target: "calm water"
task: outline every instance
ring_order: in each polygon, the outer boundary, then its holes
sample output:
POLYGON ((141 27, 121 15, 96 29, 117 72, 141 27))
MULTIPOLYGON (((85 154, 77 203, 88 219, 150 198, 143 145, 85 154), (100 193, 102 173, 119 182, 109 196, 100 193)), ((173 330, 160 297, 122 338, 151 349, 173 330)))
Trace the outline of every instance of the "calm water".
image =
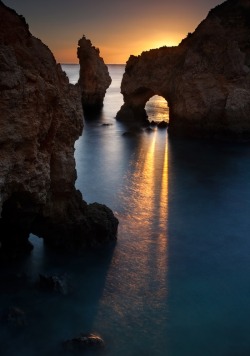
MULTIPOLYGON (((106 95, 103 111, 98 117, 86 120, 82 137, 77 141, 75 154, 78 174, 77 187, 88 202, 98 201, 111 207, 120 220, 118 241, 115 246, 89 253, 81 259, 52 254, 44 249, 41 240, 31 236, 35 248, 31 256, 20 265, 14 266, 10 272, 26 273, 28 278, 25 288, 14 288, 1 282, 1 308, 16 304, 27 313, 28 326, 16 331, 1 324, 0 354, 4 356, 24 355, 29 356, 61 355, 60 342, 84 332, 95 332, 101 335, 106 343, 105 356, 246 356, 250 354, 250 146, 238 145, 181 140, 169 140, 166 130, 144 131, 136 137, 121 136, 127 129, 113 119, 122 104, 119 88, 124 66, 109 66, 113 82, 106 95), (36 283, 40 272, 68 274, 71 286, 69 295, 51 295, 38 290, 36 283)), ((149 118, 159 121, 168 118, 168 113, 161 108, 165 104, 162 98, 155 97, 148 105, 149 118)), ((72 82, 77 81, 78 66, 63 66, 72 82)))

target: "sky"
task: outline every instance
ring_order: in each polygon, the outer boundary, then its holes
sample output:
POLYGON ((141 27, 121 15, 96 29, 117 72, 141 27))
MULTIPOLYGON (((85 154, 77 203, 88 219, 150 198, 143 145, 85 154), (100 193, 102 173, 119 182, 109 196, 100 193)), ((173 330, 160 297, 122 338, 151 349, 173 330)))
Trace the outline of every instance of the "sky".
POLYGON ((164 46, 177 46, 189 32, 193 32, 198 25, 207 15, 210 9, 222 3, 222 0, 3 0, 4 4, 16 10, 17 13, 23 15, 29 25, 31 33, 43 41, 51 49, 58 63, 78 63, 77 54, 77 47, 78 41, 83 35, 90 40, 94 46, 100 48, 100 54, 106 64, 119 64, 126 63, 130 55, 138 55, 143 51, 164 46))

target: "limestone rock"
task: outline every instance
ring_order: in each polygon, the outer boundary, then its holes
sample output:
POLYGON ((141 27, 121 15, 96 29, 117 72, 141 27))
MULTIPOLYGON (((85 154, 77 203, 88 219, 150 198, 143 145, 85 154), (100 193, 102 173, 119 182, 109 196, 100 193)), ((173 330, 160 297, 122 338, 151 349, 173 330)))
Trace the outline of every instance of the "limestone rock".
POLYGON ((69 340, 67 340, 63 343, 63 347, 66 351, 79 352, 83 352, 87 350, 96 349, 102 349, 105 345, 103 340, 100 336, 90 333, 88 334, 82 334, 79 336, 69 340))
POLYGON ((100 56, 99 49, 93 46, 92 45, 91 41, 87 39, 83 36, 78 43, 77 57, 78 55, 80 66, 80 75, 78 83, 81 89, 82 101, 83 108, 85 112, 92 111, 100 110, 102 108, 103 104, 104 97, 107 89, 111 83, 111 78, 109 75, 108 69, 103 60, 100 56))
POLYGON ((48 47, 30 33, 28 26, 23 17, 17 15, 15 11, 8 8, 0 1, 0 108, 1 114, 0 131, 0 260, 9 257, 15 258, 20 254, 30 250, 31 246, 28 241, 29 234, 33 233, 45 239, 48 244, 51 236, 56 240, 58 246, 68 248, 68 244, 77 248, 87 245, 87 240, 91 240, 89 232, 94 230, 93 240, 98 234, 98 244, 102 240, 115 239, 118 221, 108 208, 99 207, 98 216, 102 215, 105 219, 104 226, 110 218, 110 231, 104 236, 99 236, 106 233, 107 229, 97 229, 87 216, 89 207, 82 199, 81 193, 75 189, 76 173, 74 155, 74 143, 81 134, 83 127, 83 115, 79 88, 70 84, 67 77, 55 60, 48 47))
POLYGON ((145 122, 146 118, 145 103, 154 95, 160 95, 168 101, 170 117, 169 130, 171 134, 228 138, 250 138, 250 0, 229 0, 210 11, 207 17, 197 28, 193 34, 189 34, 177 47, 164 47, 144 52, 139 57, 131 56, 127 63, 121 86, 121 91, 124 97, 124 103, 116 118, 128 122, 145 122))
POLYGON ((64 274, 65 275, 55 275, 39 274, 39 287, 43 290, 49 292, 57 293, 59 294, 66 295, 69 293, 69 289, 68 276, 64 274))

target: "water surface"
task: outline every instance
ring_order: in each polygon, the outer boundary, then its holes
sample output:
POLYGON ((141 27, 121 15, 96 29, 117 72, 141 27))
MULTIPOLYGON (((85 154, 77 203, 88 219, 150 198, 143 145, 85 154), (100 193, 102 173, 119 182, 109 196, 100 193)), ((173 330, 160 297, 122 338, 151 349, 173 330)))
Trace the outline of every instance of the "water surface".
MULTIPOLYGON (((137 136, 122 136, 126 128, 114 118, 122 103, 119 86, 125 66, 109 66, 113 82, 106 95, 103 111, 93 119, 86 117, 83 133, 77 142, 75 155, 78 175, 76 184, 86 201, 103 203, 112 208, 120 221, 117 245, 87 253, 82 257, 73 257, 55 254, 44 249, 40 239, 31 237, 36 247, 30 257, 20 265, 14 266, 10 272, 26 273, 28 279, 25 287, 15 289, 2 283, 1 306, 17 305, 27 313, 28 326, 16 331, 1 325, 0 352, 4 356, 23 355, 28 356, 61 355, 60 342, 83 332, 98 332, 107 343, 103 355, 112 356, 167 356, 245 356, 250 354, 250 257, 250 218, 250 148, 246 145, 169 139, 166 130, 143 131, 137 136), (40 272, 55 273, 68 273, 72 289, 69 295, 53 295, 41 292, 35 285, 40 272)), ((78 66, 63 66, 73 83, 77 80, 78 66)), ((150 112, 160 120, 161 116, 158 104, 153 101, 150 112)))

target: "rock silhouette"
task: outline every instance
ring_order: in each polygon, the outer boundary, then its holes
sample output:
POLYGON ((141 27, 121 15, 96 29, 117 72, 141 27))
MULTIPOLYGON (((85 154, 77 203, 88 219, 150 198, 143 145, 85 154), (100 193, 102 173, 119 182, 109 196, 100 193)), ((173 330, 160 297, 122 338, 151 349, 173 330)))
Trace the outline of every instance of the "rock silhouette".
POLYGON ((190 34, 176 47, 164 47, 144 52, 139 56, 130 56, 127 63, 121 86, 121 91, 124 98, 124 103, 117 115, 117 119, 132 123, 144 123, 147 118, 145 107, 146 102, 154 95, 160 95, 168 101, 170 118, 169 127, 169 132, 176 135, 189 136, 249 139, 250 135, 250 0, 228 0, 210 11, 207 17, 197 28, 194 33, 190 34))
POLYGON ((80 66, 80 75, 78 83, 80 87, 81 92, 82 102, 84 112, 91 112, 100 110, 102 108, 103 104, 104 97, 107 89, 111 83, 111 78, 109 74, 108 69, 103 60, 100 56, 99 49, 98 49, 92 45, 91 41, 87 39, 83 36, 78 43, 77 57, 78 55, 80 66))
POLYGON ((0 225, 0 259, 15 258, 31 249, 31 245, 28 241, 29 234, 33 233, 43 238, 46 243, 58 248, 63 248, 69 250, 78 250, 88 245, 99 245, 106 241, 115 239, 118 221, 107 207, 96 203, 89 205, 82 200, 81 193, 75 189, 76 173, 74 155, 74 142, 81 134, 83 126, 83 113, 81 103, 81 94, 79 88, 70 84, 67 77, 55 60, 48 47, 30 33, 28 26, 23 16, 18 16, 15 11, 7 7, 0 1, 0 106, 1 110, 0 131, 0 210, 1 214, 0 225))

